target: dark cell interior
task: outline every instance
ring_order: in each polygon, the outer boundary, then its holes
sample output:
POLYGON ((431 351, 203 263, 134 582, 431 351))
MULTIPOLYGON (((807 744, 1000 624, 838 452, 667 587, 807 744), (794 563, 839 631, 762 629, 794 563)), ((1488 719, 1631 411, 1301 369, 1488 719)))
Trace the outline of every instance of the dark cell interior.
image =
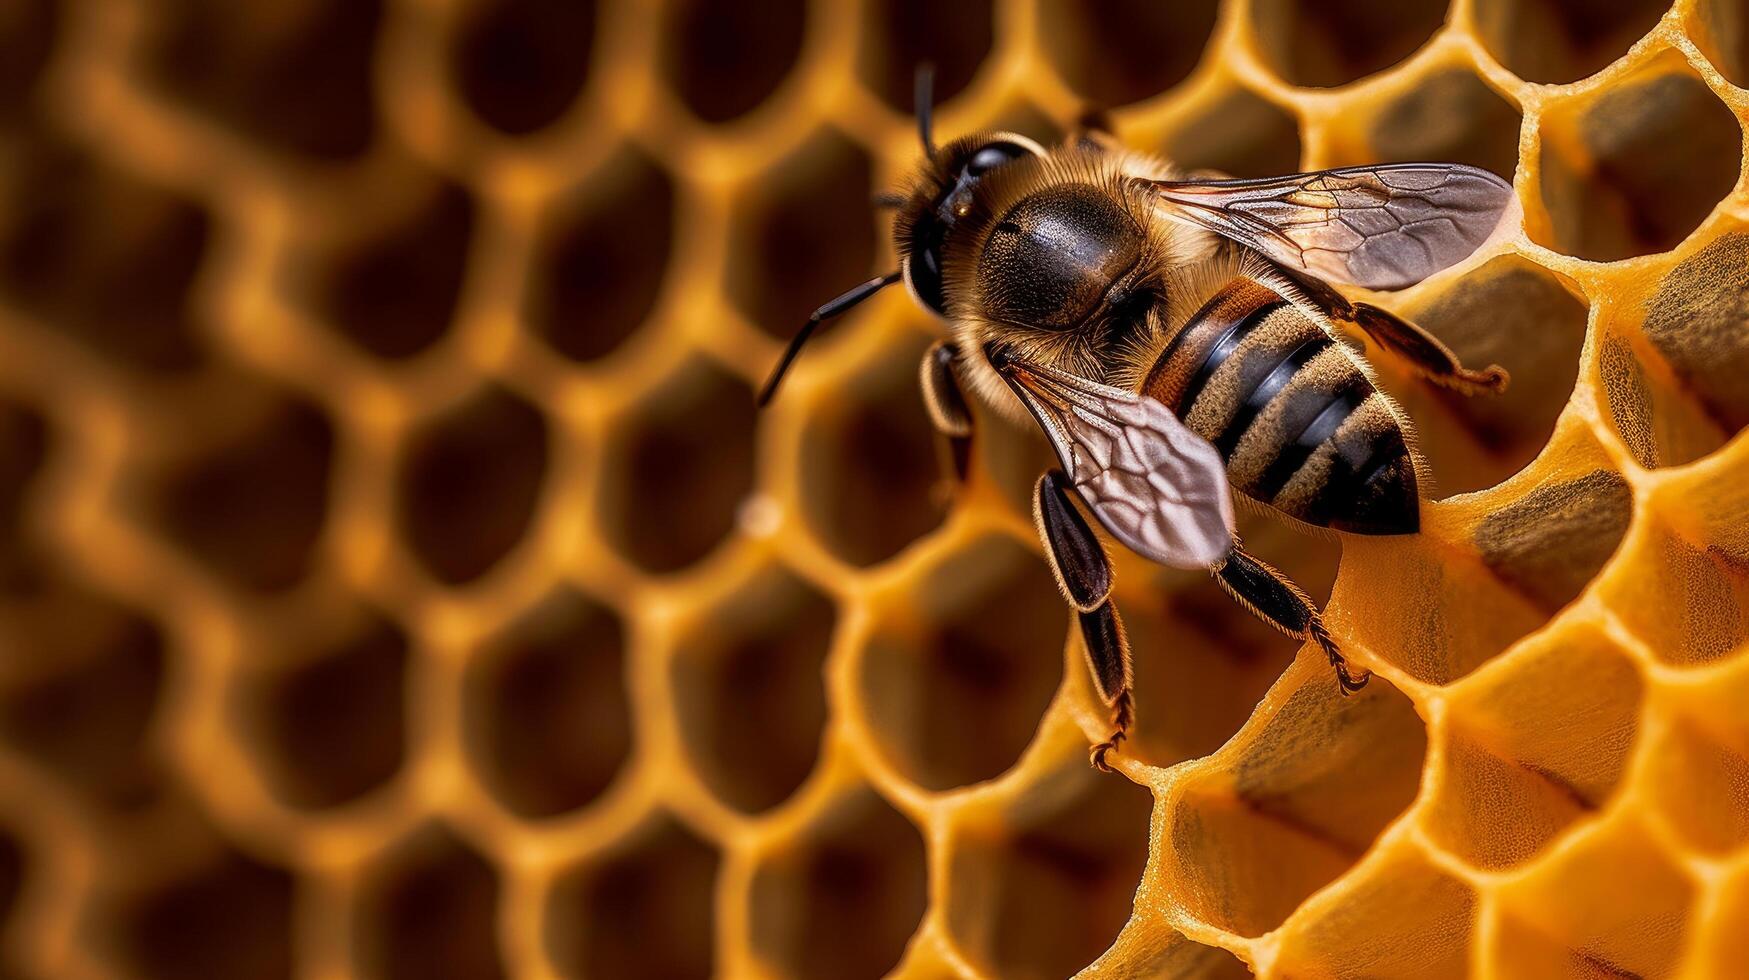
POLYGON ((293 663, 255 671, 245 681, 239 706, 256 741, 270 787, 285 802, 296 807, 319 808, 349 802, 384 784, 398 772, 404 755, 407 639, 397 627, 372 615, 353 628, 345 638, 313 653, 302 652, 293 663))
POLYGON ((755 412, 752 394, 743 382, 700 357, 683 365, 667 382, 657 386, 611 433, 605 452, 606 460, 598 517, 604 535, 630 560, 655 573, 676 571, 704 557, 733 529, 738 508, 752 487, 755 412))
MULTIPOLYGON (((1648 350, 1644 339, 1613 332, 1605 334, 1599 346, 1597 365, 1603 403, 1618 435, 1638 464, 1649 469, 1683 465, 1722 447, 1729 434, 1690 390, 1672 376, 1655 349, 1648 350)), ((1706 336, 1705 319, 1695 320, 1696 336, 1706 336)))
POLYGON ((40 530, 28 517, 42 471, 52 452, 54 437, 48 422, 33 407, 18 401, 0 397, 0 594, 28 590, 32 585, 38 563, 36 539, 40 530))
POLYGON ((898 346, 849 382, 841 391, 841 400, 819 406, 808 417, 801 462, 802 508, 811 525, 840 558, 865 567, 889 558, 942 522, 946 508, 940 487, 951 471, 944 464, 918 388, 917 372, 925 347, 920 337, 915 343, 898 346))
POLYGON ((1252 0, 1263 50, 1271 66, 1290 84, 1315 87, 1339 86, 1390 67, 1420 48, 1445 22, 1446 4, 1440 0, 1252 0))
POLYGON ((943 790, 995 777, 1012 765, 1032 738, 1041 715, 1061 676, 1062 644, 1067 634, 1068 611, 1041 559, 1007 539, 984 538, 926 573, 911 599, 924 621, 920 630, 902 626, 878 630, 863 658, 862 686, 883 749, 909 778, 929 789, 943 790))
POLYGON ((1588 314, 1587 306, 1552 273, 1515 257, 1502 256, 1462 277, 1428 301, 1399 310, 1451 348, 1461 362, 1475 369, 1498 363, 1512 378, 1506 392, 1470 396, 1438 387, 1419 377, 1407 377, 1408 366, 1385 352, 1374 355, 1374 366, 1392 377, 1386 387, 1405 407, 1419 432, 1421 449, 1434 477, 1433 497, 1443 498, 1496 485, 1531 462, 1547 445, 1558 418, 1568 404, 1576 380, 1588 314))
POLYGON ((1301 152, 1298 123, 1292 114, 1246 89, 1234 89, 1194 115, 1191 120, 1176 128, 1159 149, 1172 161, 1188 170, 1210 170, 1236 177, 1263 177, 1298 172, 1301 152))
POLYGON ((669 818, 662 816, 638 831, 632 840, 563 876, 555 886, 548 907, 544 941, 558 968, 568 974, 606 977, 635 976, 663 980, 699 980, 711 976, 715 960, 713 895, 720 858, 715 848, 669 818))
MULTIPOLYGON (((1175 592, 1125 597, 1118 601, 1131 646, 1135 683, 1135 723, 1124 753, 1153 765, 1166 766, 1213 752, 1237 731, 1293 656, 1299 642, 1275 631, 1232 600, 1211 581, 1205 580, 1175 592)), ((1283 540, 1287 548, 1297 547, 1299 542, 1283 540)), ((1300 582, 1303 587, 1316 587, 1316 582, 1300 582)))
POLYGON ((1695 7, 1696 13, 1694 39, 1713 64, 1732 83, 1741 86, 1749 79, 1749 16, 1741 0, 1700 0, 1695 7))
POLYGON ((100 807, 128 809, 149 801, 159 790, 160 775, 153 748, 144 742, 155 717, 166 670, 166 642, 158 626, 138 613, 90 593, 55 583, 37 594, 32 615, 11 618, 7 629, 15 644, 14 674, 0 688, 0 740, 51 779, 100 807))
POLYGON ((1213 0, 1167 3, 1131 0, 1084 4, 1061 0, 1052 0, 1039 6, 1040 27, 1047 54, 1080 95, 1097 106, 1119 106, 1163 92, 1183 80, 1198 63, 1216 20, 1218 4, 1213 0))
POLYGON ((546 418, 521 398, 501 389, 488 389, 439 417, 426 421, 412 434, 400 468, 398 514, 401 532, 426 569, 446 584, 461 584, 484 575, 520 541, 533 517, 548 463, 546 418))
POLYGON ((1131 915, 1134 896, 1147 856, 1145 827, 1151 810, 1151 796, 1141 786, 1076 771, 1058 777, 1079 786, 1080 791, 1042 805, 1027 805, 1005 832, 984 838, 974 832, 963 839, 950 886, 949 925, 981 965, 997 976, 1042 980, 1073 975, 1105 950, 1131 915))
POLYGON ((1386 106, 1373 123, 1369 135, 1378 162, 1442 161, 1471 164, 1511 180, 1516 166, 1521 116, 1517 108, 1468 70, 1454 70, 1432 76, 1405 95, 1386 106))
POLYGON ((62 19, 58 4, 51 0, 21 0, 6 17, 0 18, 0 48, 11 53, 0 66, 0 127, 12 123, 28 112, 35 84, 52 54, 62 19))
MULTIPOLYGON (((0 923, 9 923, 16 911, 19 897, 29 881, 38 873, 34 865, 36 861, 23 842, 4 832, 0 832, 0 923)), ((0 954, 0 969, 23 975, 26 969, 17 962, 23 958, 15 954, 0 954)))
MULTIPOLYGON (((436 183, 409 212, 358 238, 330 246, 306 261, 316 311, 343 335, 369 353, 387 359, 408 358, 425 350, 449 332, 460 296, 475 220, 475 206, 469 194, 454 185, 436 183)), ((423 179, 411 173, 407 180, 423 179)))
POLYGON ((542 228, 525 302, 530 326, 563 356, 582 362, 591 362, 612 353, 642 325, 654 309, 663 284, 674 236, 674 189, 668 176, 646 155, 630 147, 619 152, 562 207, 552 208, 542 228))
POLYGON ((1510 70, 1528 82, 1559 83, 1575 81, 1600 70, 1625 53, 1631 45, 1650 30, 1670 6, 1667 0, 1476 0, 1474 17, 1481 38, 1486 48, 1510 70))
POLYGON ((371 65, 384 12, 382 0, 301 0, 291 3, 230 3, 225 0, 169 0, 159 8, 143 58, 153 79, 173 96, 273 150, 338 161, 364 153, 374 139, 378 124, 371 65))
POLYGON ((778 966, 786 975, 811 980, 875 978, 888 974, 897 964, 924 911, 926 875, 923 844, 916 827, 871 792, 859 789, 837 802, 799 839, 764 857, 754 874, 749 912, 753 951, 778 966))
POLYGON ((199 322, 190 297, 208 250, 214 220, 200 203, 105 165, 67 146, 42 141, 9 155, 9 165, 0 186, 0 297, 115 363, 140 371, 183 373, 203 362, 199 322))
POLYGON ((236 978, 243 980, 288 980, 293 975, 294 939, 293 909, 295 884, 290 873, 236 854, 225 854, 183 875, 111 898, 104 923, 108 943, 133 976, 162 980, 200 976, 236 978))
POLYGON ((761 329, 777 338, 788 339, 801 329, 812 310, 874 274, 876 231, 870 197, 873 190, 869 158, 844 137, 824 130, 760 178, 736 203, 732 219, 727 288, 730 301, 761 329))
POLYGON ((497 905, 501 888, 496 870, 480 855, 444 828, 430 827, 415 834, 382 856, 365 875, 354 912, 355 954, 367 975, 384 980, 494 980, 505 975, 497 935, 497 905))
POLYGON ((858 40, 857 73, 866 85, 887 104, 902 114, 913 114, 913 77, 917 66, 932 65, 934 70, 934 98, 937 105, 957 95, 969 84, 994 42, 994 5, 992 0, 971 0, 950 4, 931 3, 926 0, 872 0, 864 9, 862 27, 858 40))
POLYGON ((595 24, 594 0, 485 0, 466 13, 451 52, 452 70, 463 101, 487 124, 511 135, 528 134, 553 123, 569 108, 581 90, 589 69, 595 24))
POLYGON ((1572 480, 1545 484, 1483 519, 1475 531, 1475 540, 1486 565, 1544 610, 1553 613, 1577 597, 1615 551, 1632 518, 1632 493, 1626 482, 1612 471, 1600 470, 1572 480))
POLYGON ((251 412, 246 424, 200 452, 144 477, 152 500, 150 517, 166 536, 186 550, 226 584, 257 591, 275 591, 294 585, 307 574, 328 509, 327 488, 335 449, 332 423, 314 405, 287 397, 273 399, 251 412))
POLYGON ((706 611, 705 618, 688 631, 672 662, 671 679, 677 697, 682 740, 700 775, 722 801, 745 812, 759 812, 785 801, 814 768, 828 709, 821 675, 837 616, 832 600, 785 571, 770 568, 706 611))
POLYGON ((1680 60, 1668 56, 1649 69, 1607 91, 1585 107, 1563 112, 1559 106, 1544 120, 1542 199, 1553 225, 1547 238, 1536 224, 1531 225, 1532 236, 1552 248, 1586 259, 1605 261, 1668 250, 1693 231, 1736 182, 1741 160, 1741 131, 1734 116, 1680 60), (1582 148, 1576 152, 1568 146, 1576 139, 1582 148))
POLYGON ((624 674, 626 629, 616 612, 576 592, 560 589, 477 651, 468 669, 463 722, 470 755, 483 780, 506 807, 524 818, 547 818, 571 811, 596 799, 615 777, 632 746, 631 720, 624 674))
POLYGON ((1749 234, 1737 233, 1720 237, 1677 265, 1665 279, 1647 307, 1642 332, 1726 433, 1735 433, 1749 423, 1749 386, 1742 382, 1749 374, 1749 333, 1743 328, 1749 321, 1749 234))
POLYGON ((683 0, 670 7, 668 29, 663 32, 662 73, 688 109, 707 123, 722 123, 737 118, 763 103, 785 79, 800 54, 807 18, 805 0, 771 0, 753 4, 737 3, 732 0, 683 0))

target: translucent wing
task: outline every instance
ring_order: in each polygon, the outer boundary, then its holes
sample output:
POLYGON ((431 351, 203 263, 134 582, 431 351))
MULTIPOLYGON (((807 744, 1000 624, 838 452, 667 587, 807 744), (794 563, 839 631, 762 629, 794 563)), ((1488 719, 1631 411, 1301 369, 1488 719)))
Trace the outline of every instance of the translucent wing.
POLYGON ((1204 181, 1147 181, 1164 216, 1201 227, 1255 249, 1278 262, 1329 281, 1379 289, 1401 289, 1465 259, 1495 235, 1509 233, 1517 226, 1517 201, 1510 184, 1488 171, 1460 164, 1410 163, 1336 169, 1275 178, 1204 181))
POLYGON ((1040 366, 1010 360, 1000 363, 998 369, 1041 424, 1074 485, 1102 525, 1125 546, 1158 563, 1181 568, 1206 568, 1224 558, 1232 548, 1233 506, 1224 464, 1217 451, 1156 400, 1040 366))

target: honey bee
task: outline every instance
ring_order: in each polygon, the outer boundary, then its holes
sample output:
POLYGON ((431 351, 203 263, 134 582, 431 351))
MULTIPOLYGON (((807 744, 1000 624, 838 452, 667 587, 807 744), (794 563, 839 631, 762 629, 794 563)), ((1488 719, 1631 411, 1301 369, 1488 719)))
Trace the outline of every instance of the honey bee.
POLYGON ((1245 551, 1234 532, 1234 497, 1303 528, 1350 534, 1399 535, 1418 532, 1422 468, 1411 421, 1375 384, 1369 363, 1339 332, 1356 329, 1433 382, 1470 394, 1502 391, 1509 380, 1503 368, 1468 369, 1432 335, 1379 307, 1346 299, 1330 283, 1392 291, 1453 265, 1517 226, 1517 203, 1509 183, 1484 170, 1451 163, 1386 164, 1249 180, 1190 174, 1157 157, 1125 149, 1093 118, 1054 150, 1007 132, 968 135, 939 147, 932 141, 928 74, 919 73, 917 105, 923 159, 903 194, 890 196, 900 270, 865 282, 819 308, 792 342, 759 397, 766 404, 799 349, 820 324, 901 280, 916 301, 948 322, 951 337, 929 348, 920 379, 930 418, 964 458, 973 427, 964 388, 1009 416, 1035 419, 1061 462, 1034 485, 1034 516, 1053 575, 1078 622, 1094 682, 1111 714, 1112 733, 1089 752, 1096 768, 1125 738, 1132 719, 1130 654, 1113 601, 1111 564, 1082 507, 1122 545, 1164 566, 1207 570, 1243 607, 1286 634, 1316 643, 1329 659, 1343 693, 1357 691, 1371 675, 1352 671, 1307 594, 1279 571, 1245 551))

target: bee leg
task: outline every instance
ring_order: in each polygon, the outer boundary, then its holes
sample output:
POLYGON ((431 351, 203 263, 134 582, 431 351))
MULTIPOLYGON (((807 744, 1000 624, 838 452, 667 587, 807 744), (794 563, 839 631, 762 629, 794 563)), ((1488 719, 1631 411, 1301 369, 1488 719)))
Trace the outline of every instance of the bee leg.
POLYGON ((1088 107, 1080 114, 1066 141, 1067 146, 1074 149, 1097 152, 1109 152, 1119 147, 1111 117, 1106 109, 1098 107, 1088 107))
POLYGON ((946 439, 956 479, 961 483, 965 481, 969 465, 972 428, 972 420, 968 406, 958 382, 955 367, 959 354, 956 346, 948 341, 938 341, 927 350, 920 365, 920 382, 926 408, 934 428, 946 439))
POLYGON ((1466 368, 1446 345, 1422 328, 1381 308, 1362 302, 1352 302, 1322 280, 1276 264, 1275 269, 1300 289, 1312 303, 1324 311, 1331 320, 1355 328, 1404 361, 1418 374, 1435 384, 1469 395, 1504 393, 1510 380, 1509 374, 1500 365, 1492 364, 1481 370, 1466 368))
POLYGON ((1133 717, 1131 692, 1132 674, 1128 644, 1122 623, 1111 600, 1112 571, 1104 548, 1072 500, 1073 487, 1062 471, 1054 469, 1043 475, 1035 485, 1034 516, 1056 582, 1078 619, 1091 674, 1101 698, 1110 710, 1114 730, 1106 740, 1090 749, 1090 761, 1097 769, 1111 771, 1105 757, 1125 740, 1133 717))
POLYGON ((1278 570, 1250 555, 1236 544, 1227 557, 1210 571, 1223 588, 1249 610, 1274 627, 1290 635, 1315 641, 1326 655, 1336 674, 1340 690, 1344 695, 1355 693, 1364 687, 1370 677, 1370 671, 1363 671, 1357 676, 1350 672, 1349 664, 1324 626, 1319 611, 1302 590, 1278 570))
POLYGON ((1106 754, 1116 750, 1126 738, 1133 719, 1130 654, 1125 632, 1114 605, 1109 598, 1091 613, 1078 613, 1079 621, 1092 672, 1101 695, 1111 712, 1112 731, 1105 740, 1089 748, 1089 759, 1092 765, 1101 771, 1110 772, 1112 767, 1106 762, 1106 754))
POLYGON ((1355 303, 1351 322, 1381 346, 1408 363, 1415 372, 1437 385, 1468 395, 1499 394, 1506 390, 1511 378, 1506 370, 1496 363, 1479 370, 1473 370, 1461 364, 1453 351, 1438 339, 1419 326, 1377 307, 1364 303, 1355 303))

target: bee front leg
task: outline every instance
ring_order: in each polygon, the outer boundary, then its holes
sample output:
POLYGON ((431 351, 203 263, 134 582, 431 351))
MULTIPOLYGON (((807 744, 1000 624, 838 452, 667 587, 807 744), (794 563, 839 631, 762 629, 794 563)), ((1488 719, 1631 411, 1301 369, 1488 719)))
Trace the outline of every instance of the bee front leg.
POLYGON ((927 350, 920 366, 920 382, 927 412, 935 429, 946 439, 956 479, 963 484, 968 472, 972 431, 971 415, 957 378, 955 365, 959 356, 958 348, 950 341, 938 341, 927 350))
POLYGON ((1073 486, 1062 471, 1054 469, 1041 476, 1035 486, 1034 515, 1050 567, 1062 593, 1077 615, 1091 674, 1101 698, 1110 710, 1114 730, 1106 740, 1090 749, 1090 760, 1097 769, 1111 771, 1104 757, 1126 739, 1132 719, 1132 672, 1127 638, 1111 597, 1112 570, 1104 548, 1072 500, 1073 486))
POLYGON ((1357 677, 1351 673, 1348 663, 1322 623, 1320 613, 1307 595, 1281 572, 1252 556, 1236 545, 1222 562, 1212 568, 1211 572, 1224 589, 1250 611, 1272 626, 1292 636, 1315 641, 1324 652, 1335 671, 1342 694, 1351 694, 1364 688, 1371 674, 1364 670, 1357 677))

